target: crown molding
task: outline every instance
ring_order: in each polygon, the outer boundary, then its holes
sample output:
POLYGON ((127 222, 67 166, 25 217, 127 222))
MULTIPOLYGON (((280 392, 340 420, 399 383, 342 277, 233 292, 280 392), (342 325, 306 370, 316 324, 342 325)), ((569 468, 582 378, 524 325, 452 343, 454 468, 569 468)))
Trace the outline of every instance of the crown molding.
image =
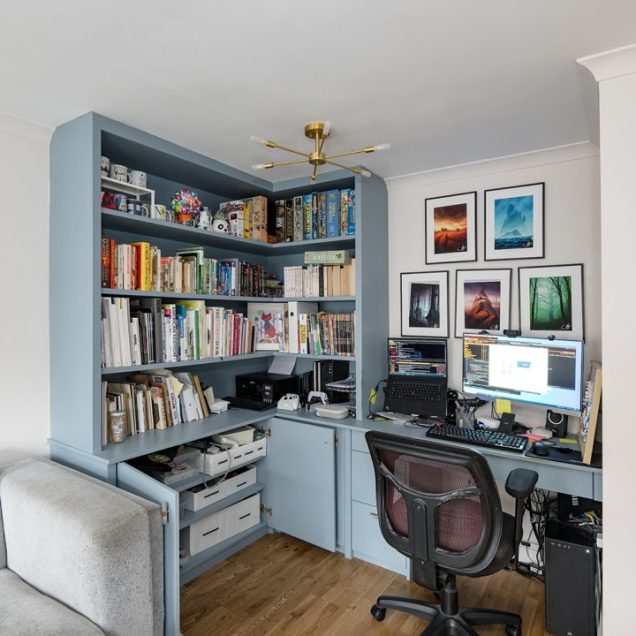
POLYGON ((53 128, 49 126, 44 125, 17 117, 8 113, 0 112, 0 131, 37 141, 46 143, 50 142, 53 132, 53 128))
POLYGON ((580 58, 577 61, 578 64, 589 70, 598 82, 630 74, 636 73, 636 44, 623 47, 580 58))

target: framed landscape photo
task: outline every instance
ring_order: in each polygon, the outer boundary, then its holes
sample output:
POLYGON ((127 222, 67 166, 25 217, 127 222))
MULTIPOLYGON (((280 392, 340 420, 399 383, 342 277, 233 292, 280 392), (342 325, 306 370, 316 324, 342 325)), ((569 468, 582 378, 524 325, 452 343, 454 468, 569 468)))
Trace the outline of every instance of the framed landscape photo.
POLYGON ((438 271, 436 272, 401 273, 401 328, 402 336, 425 336, 448 337, 448 271, 438 271))
POLYGON ((488 190, 484 192, 485 236, 485 260, 502 260, 540 258, 544 258, 544 183, 533 184, 488 190))
POLYGON ((488 269, 484 270, 456 270, 455 337, 460 338, 466 333, 478 333, 483 330, 496 334, 500 334, 510 326, 511 286, 512 269, 488 269))
POLYGON ((476 191, 459 194, 425 199, 425 230, 426 264, 477 261, 476 236, 476 191))
POLYGON ((522 335, 527 336, 548 337, 552 335, 561 339, 584 340, 583 271, 583 264, 572 265, 557 265, 519 268, 520 328, 522 335))

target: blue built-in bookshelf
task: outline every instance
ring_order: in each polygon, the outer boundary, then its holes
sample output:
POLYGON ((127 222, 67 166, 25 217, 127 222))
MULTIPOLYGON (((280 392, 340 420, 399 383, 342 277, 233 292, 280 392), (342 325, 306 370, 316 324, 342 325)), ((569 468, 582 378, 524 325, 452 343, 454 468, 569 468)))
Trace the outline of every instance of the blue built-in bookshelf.
MULTIPOLYGON (((213 386, 217 395, 234 394, 234 377, 240 373, 266 371, 274 356, 287 354, 261 351, 237 356, 102 369, 101 356, 100 305, 102 297, 159 297, 170 303, 181 300, 203 300, 210 304, 245 310, 248 302, 286 302, 293 300, 317 302, 320 310, 332 312, 356 312, 355 355, 324 357, 349 360, 351 371, 356 373, 357 417, 366 417, 368 392, 385 374, 388 325, 387 288, 387 196, 384 181, 376 176, 365 178, 341 171, 323 173, 314 184, 308 178, 272 183, 133 128, 91 112, 56 129, 51 145, 51 300, 51 452, 78 453, 94 473, 110 474, 111 444, 103 444, 101 379, 117 380, 127 373, 161 367, 195 371, 203 382, 213 386), (102 289, 100 275, 100 239, 105 234, 120 242, 150 241, 169 254, 182 247, 202 246, 217 258, 237 257, 261 266, 282 277, 284 266, 302 264, 305 251, 345 249, 355 253, 356 295, 347 296, 277 299, 114 289, 102 289), (185 186, 197 191, 204 204, 214 212, 221 202, 257 195, 267 196, 271 207, 276 200, 324 190, 354 188, 356 205, 356 235, 272 244, 101 208, 100 156, 105 155, 112 161, 148 173, 148 187, 157 191, 157 203, 168 203, 168 193, 185 186)), ((126 440, 118 446, 134 445, 136 453, 143 454, 164 448, 170 434, 157 430, 154 435, 126 440)), ((320 355, 297 355, 296 372, 306 372, 320 355)), ((185 423, 178 439, 200 437, 201 429, 185 423)))
MULTIPOLYGON (((330 422, 304 412, 277 418, 276 410, 254 411, 235 409, 174 426, 130 436, 120 443, 109 443, 102 429, 102 384, 127 382, 129 374, 165 368, 176 373, 193 372, 220 397, 234 394, 236 374, 266 371, 272 362, 294 355, 297 374, 311 370, 316 360, 345 360, 356 375, 356 418, 365 418, 370 390, 386 373, 386 341, 388 334, 387 223, 387 192, 383 180, 376 176, 366 178, 343 171, 324 173, 312 184, 308 177, 274 184, 95 113, 89 113, 56 129, 51 144, 50 302, 51 360, 51 457, 162 504, 164 515, 165 634, 179 634, 179 586, 273 528, 334 550, 337 533, 342 551, 352 555, 351 486, 351 435, 341 432, 338 445, 330 422), (166 363, 102 367, 102 305, 123 303, 122 296, 135 303, 194 301, 245 313, 249 302, 309 301, 328 313, 356 313, 355 355, 323 356, 266 351, 166 363), (355 189, 356 234, 352 236, 275 244, 246 239, 101 208, 100 156, 105 155, 114 163, 145 171, 158 204, 167 204, 170 194, 183 187, 193 188, 213 213, 222 202, 264 194, 272 207, 275 201, 324 190, 355 189), (305 251, 344 250, 355 252, 355 295, 272 299, 266 298, 102 288, 102 235, 120 244, 142 241, 158 246, 162 254, 173 255, 178 249, 203 246, 206 258, 240 259, 283 278, 284 267, 302 265, 305 251), (267 436, 267 454, 257 466, 258 482, 243 495, 263 496, 270 506, 261 516, 259 523, 197 554, 185 565, 179 563, 180 532, 186 532, 192 521, 209 515, 210 511, 180 516, 179 488, 162 483, 127 463, 149 453, 175 447, 246 425, 259 426, 267 436), (302 470, 310 470, 315 493, 297 498, 286 488, 302 470), (291 530, 282 519, 301 522, 302 529, 291 530), (268 459, 276 464, 276 471, 267 470, 268 459), (279 502, 271 517, 272 498, 279 502), (292 457, 284 452, 292 444, 292 457)), ((230 498, 217 507, 221 510, 235 501, 230 498)))

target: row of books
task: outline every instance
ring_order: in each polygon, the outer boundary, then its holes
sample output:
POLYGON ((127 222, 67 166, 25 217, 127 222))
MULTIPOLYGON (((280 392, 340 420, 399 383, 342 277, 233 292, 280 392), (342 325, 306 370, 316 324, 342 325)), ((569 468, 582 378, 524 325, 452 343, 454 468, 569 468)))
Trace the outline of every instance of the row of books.
POLYGON ((288 297, 322 297, 345 296, 355 296, 356 291, 355 280, 355 258, 351 258, 347 265, 315 265, 293 266, 284 267, 284 295, 288 297))
POLYGON ((101 280, 103 288, 234 296, 266 296, 266 271, 263 266, 251 264, 241 259, 235 258, 218 259, 205 257, 204 247, 197 247, 178 249, 175 256, 162 256, 160 248, 147 242, 138 242, 127 244, 116 244, 113 238, 103 237, 101 244, 101 280))
POLYGON ((275 239, 276 243, 291 242, 324 238, 333 238, 341 236, 355 235, 356 229, 355 204, 355 189, 350 189, 316 192, 276 201, 274 211, 275 239))
POLYGON ((118 297, 114 298, 102 298, 101 319, 102 367, 108 368, 165 362, 172 362, 238 355, 253 352, 254 331, 252 322, 240 312, 222 307, 207 307, 204 301, 185 301, 174 303, 162 303, 158 298, 137 298, 118 297))
POLYGON ((318 355, 355 356, 355 313, 332 313, 320 312, 310 314, 300 313, 298 317, 299 327, 299 347, 300 353, 318 355))
POLYGON ((200 381, 197 375, 187 372, 172 373, 170 370, 159 369, 146 373, 137 373, 130 376, 123 382, 102 381, 102 441, 104 445, 111 441, 109 433, 110 429, 110 414, 121 410, 125 415, 125 428, 126 436, 135 435, 151 430, 159 430, 206 417, 210 414, 200 381))

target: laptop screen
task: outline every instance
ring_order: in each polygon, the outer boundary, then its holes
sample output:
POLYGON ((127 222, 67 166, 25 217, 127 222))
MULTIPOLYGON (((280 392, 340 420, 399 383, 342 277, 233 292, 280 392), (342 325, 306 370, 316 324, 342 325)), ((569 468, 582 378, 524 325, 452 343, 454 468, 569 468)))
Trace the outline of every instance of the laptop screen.
POLYGON ((447 377, 447 341, 443 339, 411 338, 388 338, 388 376, 410 378, 432 378, 436 377, 443 378, 447 377))

